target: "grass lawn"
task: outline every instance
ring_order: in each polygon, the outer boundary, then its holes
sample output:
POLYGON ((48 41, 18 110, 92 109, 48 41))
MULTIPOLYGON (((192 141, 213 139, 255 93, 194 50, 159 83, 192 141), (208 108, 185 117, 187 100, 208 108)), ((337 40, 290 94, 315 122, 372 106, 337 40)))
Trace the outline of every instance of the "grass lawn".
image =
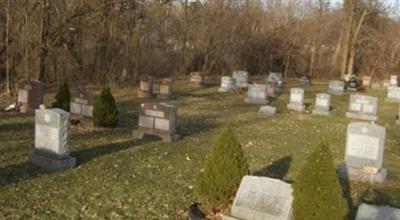
MULTIPOLYGON (((121 218, 140 219, 186 219, 186 208, 195 200, 193 187, 206 155, 218 131, 228 124, 233 128, 245 151, 251 170, 254 174, 281 177, 293 183, 306 158, 321 140, 329 143, 337 165, 343 161, 347 126, 352 120, 345 118, 349 96, 332 96, 333 115, 329 116, 319 116, 290 112, 286 110, 290 87, 295 86, 296 82, 292 81, 285 85, 285 93, 272 103, 280 112, 276 117, 268 118, 260 117, 257 113, 259 106, 244 104, 244 95, 222 94, 217 92, 218 84, 217 80, 204 89, 191 89, 186 81, 179 80, 176 85, 178 99, 167 102, 178 106, 178 132, 183 138, 175 143, 167 143, 156 140, 133 140, 131 134, 137 125, 137 114, 139 103, 150 100, 136 98, 135 89, 117 89, 113 90, 121 115, 118 128, 112 129, 99 129, 86 126, 76 126, 71 129, 71 142, 72 156, 77 158, 77 167, 68 171, 55 173, 46 173, 26 163, 29 152, 33 148, 34 118, 20 114, 12 114, 0 113, 0 218, 75 219, 121 218)), ((352 197, 348 199, 354 213, 360 200, 400 207, 400 140, 399 127, 395 125, 395 117, 398 111, 398 104, 384 102, 386 91, 366 90, 366 94, 379 97, 379 120, 377 124, 384 126, 387 130, 384 160, 384 166, 388 171, 387 180, 382 184, 352 183, 346 187, 352 197)), ((328 83, 316 82, 314 86, 306 88, 306 103, 314 104, 316 93, 326 91, 328 83)), ((50 94, 46 98, 48 105, 55 94, 50 94)), ((8 102, 2 98, 0 105, 2 109, 8 102)))

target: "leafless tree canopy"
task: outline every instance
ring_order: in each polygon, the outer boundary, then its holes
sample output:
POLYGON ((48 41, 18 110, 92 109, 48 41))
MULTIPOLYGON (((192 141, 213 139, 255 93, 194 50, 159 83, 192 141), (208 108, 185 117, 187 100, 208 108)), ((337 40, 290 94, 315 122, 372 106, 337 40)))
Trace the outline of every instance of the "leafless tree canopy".
POLYGON ((269 71, 283 71, 287 77, 307 74, 320 78, 338 78, 348 74, 365 74, 380 77, 399 68, 400 52, 400 25, 392 6, 378 0, 346 0, 342 2, 326 0, 211 0, 204 1, 170 0, 4 0, 0 2, 0 81, 6 91, 14 88, 17 81, 23 78, 40 79, 50 84, 66 80, 84 82, 111 83, 123 85, 133 84, 140 75, 166 76, 187 74, 191 71, 203 71, 214 75, 228 74, 235 69, 246 69, 252 74, 265 74, 269 71))

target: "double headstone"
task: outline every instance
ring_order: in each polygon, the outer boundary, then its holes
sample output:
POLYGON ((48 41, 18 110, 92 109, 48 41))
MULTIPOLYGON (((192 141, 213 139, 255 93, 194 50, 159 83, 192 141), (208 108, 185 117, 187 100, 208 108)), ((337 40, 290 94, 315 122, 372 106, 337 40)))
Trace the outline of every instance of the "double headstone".
POLYGON ((143 98, 150 98, 154 96, 154 92, 153 90, 154 85, 153 78, 150 76, 142 76, 140 79, 140 84, 138 90, 138 97, 143 98))
POLYGON ((282 73, 274 72, 270 72, 267 78, 267 83, 274 84, 279 88, 281 88, 283 85, 283 78, 282 73))
POLYGON ((159 81, 159 91, 158 98, 163 99, 167 99, 174 98, 173 86, 173 82, 172 79, 168 78, 164 78, 159 81))
POLYGON ((270 220, 290 220, 292 217, 293 190, 291 185, 280 180, 265 177, 245 176, 242 180, 232 206, 230 215, 224 215, 221 220, 270 220))
POLYGON ((18 90, 18 101, 17 105, 20 112, 25 113, 34 114, 36 108, 37 109, 38 109, 40 105, 44 104, 44 102, 45 88, 43 83, 39 81, 24 80, 19 83, 18 90))
POLYGON ((236 88, 236 79, 232 77, 228 76, 222 76, 221 79, 221 87, 217 90, 220 92, 227 92, 234 91, 236 88))
POLYGON ((371 84, 372 77, 370 76, 364 75, 362 78, 362 86, 365 87, 369 87, 371 84))
POLYGON ((369 205, 364 203, 359 206, 357 213, 356 220, 400 220, 400 209, 391 207, 389 206, 381 206, 369 205))
POLYGON ((289 91, 291 91, 290 96, 290 101, 288 105, 287 103, 287 109, 302 112, 304 112, 306 108, 304 102, 304 90, 300 88, 293 88, 289 91))
POLYGON ((73 91, 72 93, 70 105, 70 113, 81 117, 87 117, 92 118, 93 116, 93 108, 96 97, 96 92, 92 91, 84 90, 73 91))
POLYGON ((245 101, 246 103, 257 104, 267 104, 268 102, 267 90, 266 85, 255 84, 252 84, 248 85, 247 98, 246 96, 245 101))
POLYGON ((190 84, 196 87, 202 87, 204 84, 204 76, 203 72, 192 72, 190 75, 190 84))
POLYGON ((162 103, 145 103, 141 105, 139 116, 138 130, 134 131, 134 137, 142 139, 145 134, 152 135, 161 137, 165 141, 172 142, 180 138, 176 133, 176 127, 177 111, 175 106, 162 103))
POLYGON ((396 75, 391 75, 390 77, 390 81, 389 86, 393 86, 397 87, 398 85, 398 76, 396 75))
POLYGON ((386 131, 385 128, 377 125, 364 122, 356 122, 348 125, 347 134, 345 158, 345 162, 339 167, 339 172, 343 178, 348 178, 352 180, 374 182, 378 182, 380 183, 384 181, 386 177, 386 169, 382 168, 384 153, 384 148, 386 131))
POLYGON ((355 94, 350 96, 349 110, 346 114, 347 117, 356 119, 374 121, 378 120, 377 110, 378 106, 378 98, 370 96, 355 94))
POLYGON ((35 146, 28 159, 29 162, 42 168, 49 171, 56 171, 69 169, 74 167, 76 163, 76 159, 70 156, 69 141, 69 126, 70 114, 60 109, 42 109, 36 110, 35 119, 35 146))
POLYGON ((343 81, 337 80, 333 80, 335 81, 329 81, 329 84, 328 93, 335 95, 343 95, 345 92, 345 82, 343 81))
POLYGON ((330 107, 331 97, 329 94, 323 93, 318 93, 316 96, 315 109, 314 107, 313 114, 328 115, 330 114, 330 107))
POLYGON ((235 71, 234 71, 232 75, 236 80, 236 83, 237 87, 242 88, 247 88, 248 86, 248 77, 249 79, 248 72, 246 71, 239 70, 235 71))
POLYGON ((392 86, 388 87, 388 88, 386 101, 393 102, 400 102, 400 87, 396 86, 392 86))

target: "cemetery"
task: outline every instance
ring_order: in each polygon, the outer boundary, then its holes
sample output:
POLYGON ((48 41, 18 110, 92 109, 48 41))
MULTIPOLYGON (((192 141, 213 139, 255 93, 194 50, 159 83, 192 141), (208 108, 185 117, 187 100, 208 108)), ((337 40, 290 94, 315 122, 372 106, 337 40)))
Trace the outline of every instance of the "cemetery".
MULTIPOLYGON (((298 210, 296 181, 302 173, 307 161, 317 145, 323 141, 328 144, 332 154, 334 172, 338 172, 337 181, 343 183, 340 187, 350 205, 341 211, 348 213, 349 219, 366 220, 369 215, 383 216, 382 212, 399 220, 400 194, 400 157, 396 118, 399 113, 399 104, 384 101, 387 97, 387 91, 370 88, 364 91, 340 96, 331 96, 325 92, 329 82, 312 80, 314 84, 303 88, 297 79, 285 79, 281 94, 266 105, 260 105, 268 98, 265 77, 250 77, 257 84, 248 84, 249 93, 220 93, 221 77, 209 78, 212 86, 194 89, 187 79, 174 80, 173 87, 176 93, 176 99, 156 99, 152 96, 137 98, 139 90, 114 88, 103 90, 95 98, 71 87, 71 114, 58 108, 51 108, 55 93, 45 93, 45 106, 37 107, 35 117, 19 112, 0 113, 0 207, 0 216, 20 217, 24 216, 46 218, 50 213, 58 218, 78 216, 108 218, 173 219, 188 219, 188 206, 199 200, 196 192, 198 176, 220 130, 228 124, 242 149, 250 171, 237 180, 238 187, 230 207, 219 214, 219 218, 227 220, 246 219, 254 220, 269 219, 293 219, 302 212, 298 210), (90 104, 93 120, 102 125, 111 125, 112 129, 94 126, 71 125, 69 121, 73 112, 82 113, 85 105, 90 104), (105 118, 105 122, 96 120, 102 115, 100 108, 105 108, 114 114, 118 114, 118 120, 105 118), (374 113, 374 120, 349 117, 350 109, 360 109, 353 114, 374 113), (97 102, 101 99, 115 101, 116 109, 112 111, 97 102), (308 102, 310 111, 304 111, 308 102), (83 101, 86 96, 91 97, 89 101, 83 101)), ((0 106, 4 109, 10 101, 1 99, 0 106)), ((236 81, 228 76, 227 85, 236 81)), ((153 87, 140 85, 145 90, 153 87)))

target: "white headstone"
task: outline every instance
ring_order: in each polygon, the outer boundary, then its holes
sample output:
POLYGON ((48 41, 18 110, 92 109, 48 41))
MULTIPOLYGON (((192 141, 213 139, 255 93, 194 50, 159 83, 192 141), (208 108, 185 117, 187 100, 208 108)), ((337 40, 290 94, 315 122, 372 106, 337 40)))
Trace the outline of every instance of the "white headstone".
POLYGON ((396 75, 391 75, 390 77, 390 81, 389 86, 393 86, 397 87, 398 85, 398 76, 396 75))
POLYGON ((390 86, 389 88, 388 86, 387 101, 400 102, 400 87, 394 86, 390 86))
POLYGON ((268 102, 267 88, 266 85, 254 84, 249 84, 248 87, 247 98, 246 96, 245 100, 247 103, 260 104, 267 104, 268 102))
POLYGON ((331 94, 336 95, 340 95, 344 94, 345 90, 345 83, 344 81, 336 80, 332 80, 334 81, 329 81, 329 87, 328 92, 331 94))
POLYGON ((219 88, 219 92, 226 92, 231 91, 235 89, 236 89, 236 79, 232 77, 227 76, 223 76, 222 78, 221 76, 221 87, 219 88))
POLYGON ((330 106, 331 98, 329 94, 323 93, 318 93, 316 96, 315 108, 313 112, 315 114, 319 114, 328 115, 330 112, 330 106))
POLYGON ((248 73, 247 71, 237 70, 235 71, 234 71, 232 75, 236 80, 236 85, 241 88, 247 88, 248 84, 248 73))
POLYGON ((400 220, 400 209, 394 208, 387 206, 381 206, 369 205, 364 203, 359 206, 357 213, 356 220, 400 220))
POLYGON ((374 121, 378 120, 378 114, 377 116, 378 106, 378 98, 370 96, 356 94, 350 96, 349 110, 346 114, 347 117, 357 119, 374 121))
POLYGON ((304 98, 304 90, 300 88, 293 88, 289 91, 291 91, 290 96, 290 100, 288 106, 287 104, 287 108, 290 110, 299 111, 305 111, 304 98))

